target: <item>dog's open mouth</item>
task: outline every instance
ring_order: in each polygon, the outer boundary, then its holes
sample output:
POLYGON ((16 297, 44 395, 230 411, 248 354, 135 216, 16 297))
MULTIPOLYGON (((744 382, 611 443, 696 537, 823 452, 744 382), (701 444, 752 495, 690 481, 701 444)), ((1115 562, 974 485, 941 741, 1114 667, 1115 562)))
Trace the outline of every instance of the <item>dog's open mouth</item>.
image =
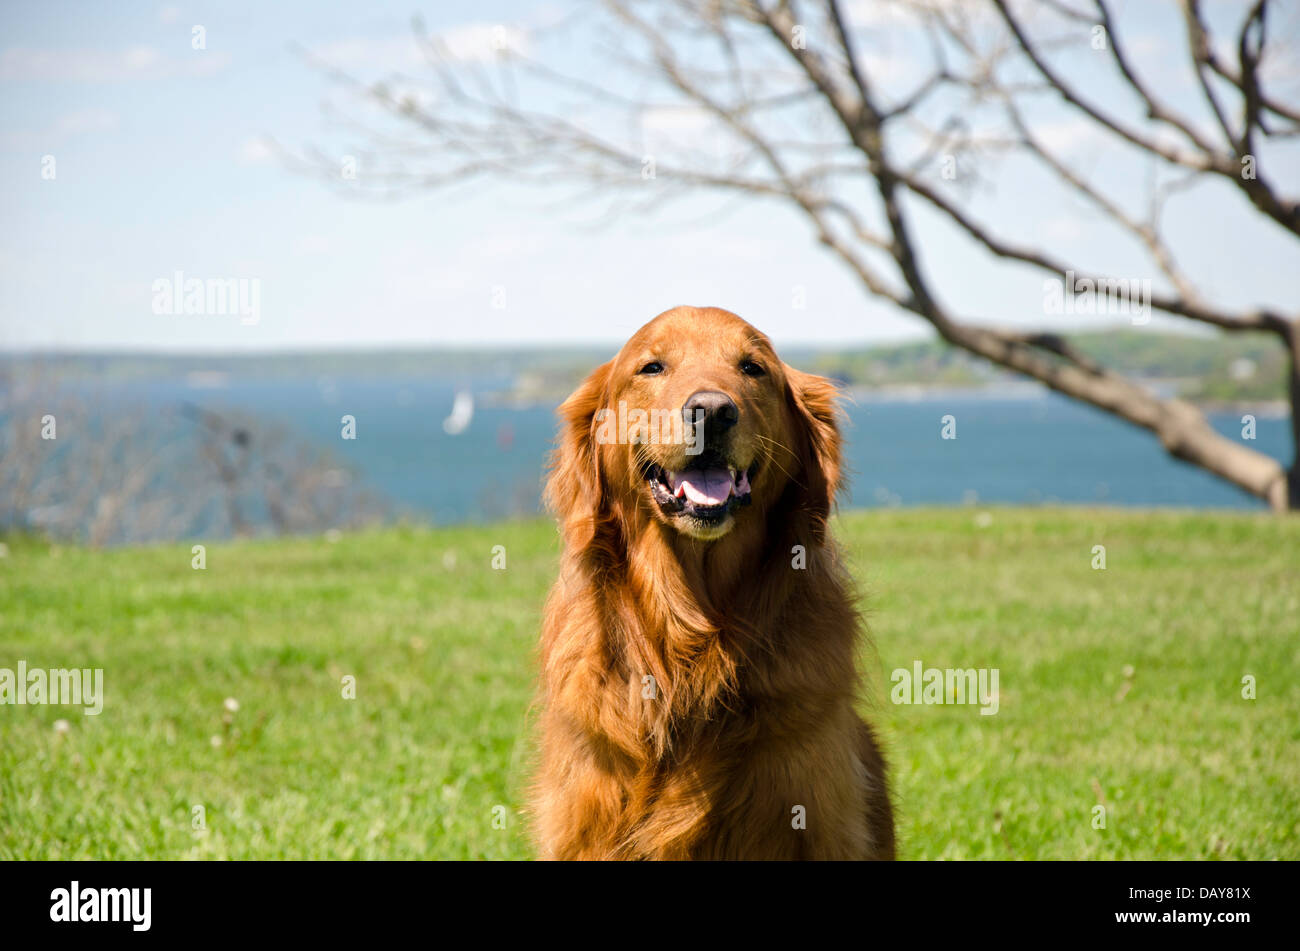
POLYGON ((749 504, 751 500, 751 481, 757 469, 757 463, 741 470, 716 452, 707 452, 689 460, 689 466, 676 472, 655 464, 647 464, 645 474, 653 498, 664 512, 671 515, 683 514, 704 522, 721 521, 733 508, 749 504))

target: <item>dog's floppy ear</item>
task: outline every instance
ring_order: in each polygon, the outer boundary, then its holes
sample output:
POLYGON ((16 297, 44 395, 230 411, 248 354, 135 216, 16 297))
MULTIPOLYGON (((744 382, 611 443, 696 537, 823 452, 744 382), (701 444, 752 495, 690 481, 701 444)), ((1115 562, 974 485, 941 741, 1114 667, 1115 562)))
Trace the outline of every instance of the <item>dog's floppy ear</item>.
POLYGON ((786 367, 787 395, 799 433, 796 445, 802 469, 798 481, 807 493, 807 508, 824 527, 839 488, 842 459, 842 445, 837 387, 830 379, 786 367))
POLYGON ((613 364, 612 360, 597 368, 558 408, 559 430, 556 447, 553 453, 545 495, 547 504, 565 525, 591 519, 606 506, 606 489, 601 473, 595 435, 598 425, 596 414, 608 406, 607 387, 613 364))

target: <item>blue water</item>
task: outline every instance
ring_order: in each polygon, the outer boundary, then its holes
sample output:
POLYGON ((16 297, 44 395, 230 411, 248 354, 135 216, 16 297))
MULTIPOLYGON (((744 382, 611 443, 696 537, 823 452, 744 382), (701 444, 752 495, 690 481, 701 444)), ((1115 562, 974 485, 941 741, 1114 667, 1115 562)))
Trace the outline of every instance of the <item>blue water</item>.
MULTIPOLYGON (((1251 496, 1209 474, 1168 456, 1152 433, 1050 392, 1036 399, 934 397, 917 403, 870 403, 851 408, 847 458, 853 472, 853 505, 952 503, 973 500, 1010 503, 1088 503, 1145 506, 1213 507, 1265 507, 1251 496), (941 417, 949 413, 956 418, 957 439, 940 439, 941 417)), ((1289 418, 1259 418, 1256 424, 1256 439, 1247 443, 1251 448, 1290 462, 1289 418)), ((1222 435, 1241 440, 1241 414, 1212 414, 1209 421, 1222 435)))
MULTIPOLYGON (((846 460, 851 482, 842 502, 851 507, 971 503, 1072 503, 1159 506, 1261 508, 1261 503, 1226 483, 1166 455, 1153 435, 1054 394, 1028 398, 999 398, 969 395, 934 395, 915 402, 863 401, 847 406, 846 460), (957 439, 941 439, 941 418, 948 413, 956 418, 957 439)), ((114 388, 112 399, 143 403, 159 411, 187 403, 215 410, 237 409, 282 426, 332 452, 359 476, 360 484, 394 502, 398 509, 441 523, 492 519, 538 512, 544 461, 554 435, 553 407, 487 406, 482 395, 468 430, 453 437, 442 429, 458 386, 427 378, 237 381, 221 389, 194 389, 181 382, 138 383, 114 388), (356 441, 339 438, 344 413, 356 417, 356 441)), ((1287 462, 1291 454, 1288 419, 1259 417, 1254 448, 1287 462)), ((1231 438, 1241 439, 1240 413, 1212 415, 1214 427, 1231 438)), ((506 379, 478 378, 469 384, 478 395, 505 387, 506 379)))

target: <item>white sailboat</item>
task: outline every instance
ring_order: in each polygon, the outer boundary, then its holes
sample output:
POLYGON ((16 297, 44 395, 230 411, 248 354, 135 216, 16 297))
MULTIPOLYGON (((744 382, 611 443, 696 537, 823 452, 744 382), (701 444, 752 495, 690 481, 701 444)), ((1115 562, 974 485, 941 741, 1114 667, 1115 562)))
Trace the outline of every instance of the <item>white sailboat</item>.
POLYGON ((474 410, 474 401, 471 391, 463 390, 456 393, 450 415, 444 419, 443 424, 444 431, 450 435, 459 435, 467 429, 472 419, 474 410))

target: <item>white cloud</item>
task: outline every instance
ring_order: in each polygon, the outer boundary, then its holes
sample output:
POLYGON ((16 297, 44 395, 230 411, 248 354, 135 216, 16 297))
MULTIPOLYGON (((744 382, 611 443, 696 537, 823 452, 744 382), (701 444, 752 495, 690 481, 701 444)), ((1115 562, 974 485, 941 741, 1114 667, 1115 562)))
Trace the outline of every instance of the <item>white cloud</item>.
MULTIPOLYGON (((403 70, 416 69, 427 64, 424 48, 413 35, 405 34, 399 36, 377 37, 352 37, 325 44, 314 49, 313 54, 325 62, 343 69, 381 68, 403 70)), ((504 50, 525 55, 529 50, 528 34, 518 27, 479 22, 467 24, 436 34, 433 38, 451 59, 466 62, 490 62, 504 50)))
POLYGON ((56 120, 52 127, 56 135, 68 136, 91 132, 109 131, 116 128, 119 122, 119 116, 113 111, 102 109, 90 109, 67 114, 56 120))
POLYGON ((365 67, 385 67, 395 69, 408 69, 418 65, 421 61, 420 50, 413 36, 374 38, 356 37, 329 43, 312 50, 313 55, 331 65, 346 69, 353 69, 365 67))
POLYGON ((237 154, 237 159, 241 165, 253 165, 268 164, 274 159, 275 153, 270 144, 265 139, 255 138, 244 141, 237 154))
POLYGON ((159 18, 161 23, 168 24, 175 23, 179 21, 181 11, 176 5, 163 5, 159 11, 159 18))
POLYGON ((103 109, 90 109, 65 114, 56 119, 42 130, 9 130, 0 135, 0 143, 9 148, 47 150, 55 148, 81 135, 113 131, 118 127, 120 118, 117 113, 103 109))
POLYGON ((1034 138, 1050 152, 1057 155, 1076 149, 1098 144, 1105 136, 1092 121, 1081 119, 1069 119, 1055 122, 1031 124, 1030 129, 1034 138))
POLYGON ((137 46, 122 50, 26 48, 15 46, 0 52, 0 81, 49 81, 104 82, 209 76, 222 70, 230 63, 230 55, 224 51, 193 51, 185 55, 170 56, 154 47, 137 46))
POLYGON ((518 28, 499 24, 474 23, 464 25, 445 32, 441 35, 440 39, 452 57, 464 61, 488 61, 495 58, 503 50, 525 55, 528 51, 528 38, 526 33, 518 28))
POLYGON ((690 163, 681 157, 685 153, 695 153, 697 158, 702 156, 721 161, 726 159, 734 149, 734 141, 728 132, 712 114, 694 105, 652 107, 643 111, 640 116, 645 149, 653 157, 663 156, 667 164, 690 163))
POLYGON ((909 6, 889 0, 851 0, 845 6, 844 10, 847 23, 853 27, 891 27, 915 25, 918 20, 909 6))
POLYGON ((698 135, 714 127, 715 118, 701 107, 690 105, 681 106, 660 106, 647 109, 641 114, 642 129, 648 133, 682 133, 698 135))
POLYGON ((157 67, 162 60, 162 53, 155 48, 144 46, 136 46, 127 50, 123 57, 123 62, 128 69, 136 73, 157 67))
POLYGON ((921 14, 928 13, 950 14, 963 13, 969 20, 981 14, 983 5, 974 4, 967 0, 851 0, 845 6, 845 16, 850 26, 872 28, 898 28, 918 25, 921 21, 921 14))

